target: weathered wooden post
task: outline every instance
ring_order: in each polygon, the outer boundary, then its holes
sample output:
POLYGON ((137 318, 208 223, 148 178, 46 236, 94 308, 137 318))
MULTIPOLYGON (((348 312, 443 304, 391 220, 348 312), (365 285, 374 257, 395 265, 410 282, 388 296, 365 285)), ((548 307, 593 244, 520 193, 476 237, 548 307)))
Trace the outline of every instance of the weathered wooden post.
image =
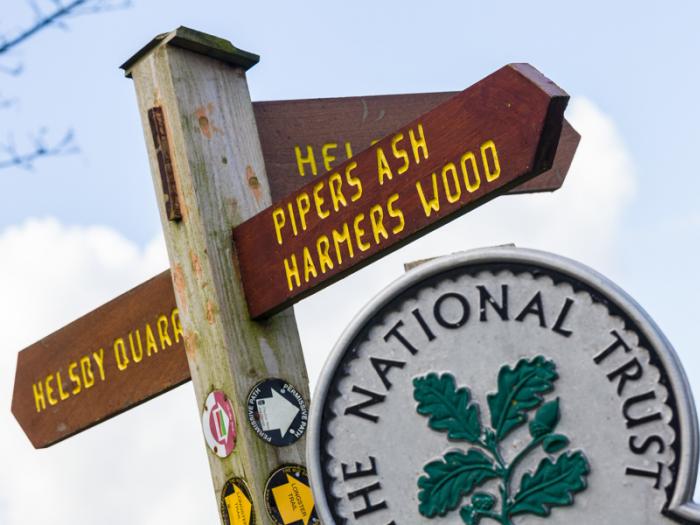
POLYGON ((206 415, 214 402, 224 407, 229 400, 235 419, 235 429, 227 428, 226 409, 212 416, 214 438, 209 440, 208 456, 217 500, 222 502, 222 493, 228 479, 244 480, 248 487, 257 523, 272 523, 265 510, 265 484, 272 471, 284 464, 304 464, 304 438, 280 448, 261 440, 247 421, 247 394, 264 378, 279 377, 296 387, 305 399, 309 399, 307 374, 292 308, 262 322, 250 321, 231 243, 232 228, 272 204, 245 73, 259 57, 235 48, 228 42, 181 27, 170 33, 158 36, 123 66, 135 85, 171 266, 176 297, 184 331, 187 354, 199 409, 206 415), (208 396, 215 391, 223 392, 223 396, 207 403, 208 396), (233 432, 236 447, 227 455, 233 432))

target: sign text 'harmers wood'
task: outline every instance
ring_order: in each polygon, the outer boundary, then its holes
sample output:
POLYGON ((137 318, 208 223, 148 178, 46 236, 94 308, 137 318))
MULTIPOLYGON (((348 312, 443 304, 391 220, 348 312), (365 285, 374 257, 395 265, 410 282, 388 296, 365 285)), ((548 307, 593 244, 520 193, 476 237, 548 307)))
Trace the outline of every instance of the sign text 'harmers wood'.
POLYGON ((254 318, 269 315, 448 221, 552 167, 563 124, 563 114, 569 96, 528 64, 506 66, 375 144, 234 229, 234 240, 250 314, 254 318))
MULTIPOLYGON (((49 446, 189 380, 190 375, 180 330, 170 272, 167 270, 20 352, 18 359, 12 406, 13 413, 36 448, 49 446)), ((274 202, 284 198, 378 139, 449 99, 457 93, 428 93, 325 99, 254 102, 253 106, 274 202)), ((565 121, 554 163, 550 170, 512 189, 511 193, 555 190, 562 185, 581 136, 565 121)), ((157 118, 158 146, 162 146, 163 125, 157 118)))

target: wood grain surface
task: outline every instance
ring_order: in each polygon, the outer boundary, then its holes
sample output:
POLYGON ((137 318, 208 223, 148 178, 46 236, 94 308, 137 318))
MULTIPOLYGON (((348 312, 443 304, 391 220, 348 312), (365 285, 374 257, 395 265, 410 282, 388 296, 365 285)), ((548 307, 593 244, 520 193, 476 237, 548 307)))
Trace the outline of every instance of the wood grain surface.
MULTIPOLYGON (((283 199, 317 177, 371 146, 373 142, 404 126, 457 94, 458 92, 429 93, 257 102, 253 104, 273 202, 283 199)), ((528 181, 509 190, 512 194, 556 191, 562 185, 581 136, 565 121, 554 167, 528 181)))
MULTIPOLYGON (((207 399, 212 392, 219 392, 230 406, 235 428, 235 447, 223 456, 211 439, 203 447, 209 463, 213 493, 219 506, 225 483, 233 477, 244 480, 249 487, 256 523, 273 525, 265 510, 264 487, 270 473, 282 464, 305 464, 305 436, 283 447, 275 447, 260 438, 248 420, 248 395, 257 383, 270 377, 279 378, 292 385, 308 405, 310 398, 307 373, 293 310, 283 311, 261 323, 248 318, 242 285, 236 271, 230 238, 232 228, 263 210, 272 203, 244 67, 234 67, 219 57, 220 39, 179 29, 168 37, 194 38, 201 44, 194 52, 191 46, 169 45, 168 40, 135 63, 131 69, 147 145, 152 176, 172 273, 176 300, 181 315, 187 357, 197 404, 198 418, 211 431, 211 415, 207 415, 207 399), (156 149, 149 137, 148 111, 155 106, 162 107, 172 151, 173 169, 182 215, 182 221, 169 221, 165 205, 156 149)), ((191 405, 182 410, 196 410, 191 405)), ((233 55, 240 52, 231 46, 233 55)))
POLYGON ((552 167, 564 122, 563 115, 568 99, 566 93, 529 65, 518 64, 504 67, 348 160, 329 171, 234 229, 233 236, 250 315, 255 318, 268 316, 433 229, 552 167))
POLYGON ((187 381, 190 377, 169 270, 162 273, 89 313, 60 330, 19 352, 12 403, 12 412, 35 447, 40 448, 49 446, 187 381))

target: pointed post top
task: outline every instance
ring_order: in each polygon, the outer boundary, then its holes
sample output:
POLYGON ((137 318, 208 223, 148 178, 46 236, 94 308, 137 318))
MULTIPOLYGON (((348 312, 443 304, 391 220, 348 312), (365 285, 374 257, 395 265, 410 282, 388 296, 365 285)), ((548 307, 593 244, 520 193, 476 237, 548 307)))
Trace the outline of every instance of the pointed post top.
POLYGON ((237 48, 228 40, 182 26, 176 30, 158 35, 119 67, 124 70, 127 77, 131 78, 131 70, 136 62, 160 45, 170 45, 185 49, 217 59, 235 66, 241 67, 246 71, 259 62, 259 56, 237 48))

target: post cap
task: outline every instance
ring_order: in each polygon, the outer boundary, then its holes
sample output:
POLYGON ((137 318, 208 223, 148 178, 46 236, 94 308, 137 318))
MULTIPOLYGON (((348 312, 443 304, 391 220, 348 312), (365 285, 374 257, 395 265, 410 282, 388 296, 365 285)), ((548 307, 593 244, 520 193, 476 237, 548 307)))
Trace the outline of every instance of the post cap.
POLYGON ((182 26, 176 30, 158 35, 119 67, 124 70, 127 77, 131 78, 131 68, 135 63, 159 45, 166 44, 185 49, 208 56, 247 70, 259 62, 259 56, 237 48, 228 40, 182 26))

